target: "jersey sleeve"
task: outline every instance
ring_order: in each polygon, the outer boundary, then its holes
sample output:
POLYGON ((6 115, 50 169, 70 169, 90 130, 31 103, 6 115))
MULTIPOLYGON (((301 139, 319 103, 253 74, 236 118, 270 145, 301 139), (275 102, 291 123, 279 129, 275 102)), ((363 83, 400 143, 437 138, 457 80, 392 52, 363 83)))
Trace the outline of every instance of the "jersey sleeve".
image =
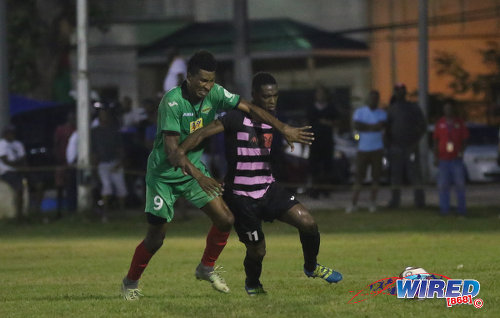
POLYGON ((362 119, 361 108, 360 108, 356 109, 356 110, 353 115, 353 121, 356 122, 362 122, 362 119))
POLYGON ((388 118, 387 113, 386 111, 381 109, 380 112, 380 120, 384 122, 387 122, 388 118))
POLYGON ((181 111, 179 103, 172 98, 167 95, 166 94, 160 103, 158 110, 158 116, 159 120, 158 124, 161 131, 171 131, 181 133, 180 121, 181 117, 180 113, 181 111))
POLYGON ((228 91, 223 87, 215 83, 210 92, 209 97, 213 105, 214 105, 219 109, 226 109, 224 110, 234 109, 238 105, 240 100, 240 96, 232 93, 228 91))
POLYGON ((18 141, 17 143, 18 153, 18 158, 21 158, 26 156, 26 153, 25 148, 23 144, 24 143, 22 143, 18 141))
POLYGON ((237 125, 242 122, 242 114, 240 111, 234 110, 235 111, 230 111, 228 112, 223 116, 219 118, 219 119, 223 125, 226 132, 233 131, 237 130, 237 125))

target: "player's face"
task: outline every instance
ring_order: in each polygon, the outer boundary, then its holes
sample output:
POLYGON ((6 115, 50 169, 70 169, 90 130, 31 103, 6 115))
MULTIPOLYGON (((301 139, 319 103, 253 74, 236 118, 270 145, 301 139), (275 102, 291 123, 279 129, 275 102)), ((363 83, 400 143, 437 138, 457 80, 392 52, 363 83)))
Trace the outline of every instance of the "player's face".
POLYGON ((274 114, 276 112, 276 108, 278 99, 278 89, 276 84, 266 84, 268 85, 263 85, 256 91, 254 91, 253 96, 254 103, 258 106, 274 114))
POLYGON ((188 74, 187 77, 188 88, 191 95, 196 97, 202 99, 207 95, 213 86, 215 82, 215 72, 211 72, 200 69, 197 74, 194 75, 188 74))

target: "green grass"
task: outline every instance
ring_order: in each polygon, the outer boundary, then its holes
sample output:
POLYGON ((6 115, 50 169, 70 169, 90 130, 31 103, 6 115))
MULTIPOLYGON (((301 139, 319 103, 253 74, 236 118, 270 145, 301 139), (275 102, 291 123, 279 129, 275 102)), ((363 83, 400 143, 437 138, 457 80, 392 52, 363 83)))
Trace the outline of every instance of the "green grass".
POLYGON ((265 225, 268 249, 261 280, 269 294, 265 297, 249 298, 244 291, 243 248, 234 232, 219 261, 226 271, 224 276, 232 290, 228 295, 217 293, 205 282, 194 280, 194 270, 200 259, 209 222, 205 216, 195 216, 189 221, 174 221, 169 230, 164 245, 151 261, 141 280, 141 287, 146 296, 137 302, 125 302, 119 296, 120 281, 127 271, 133 251, 145 233, 146 225, 141 214, 105 224, 79 217, 64 220, 46 225, 39 224, 17 225, 4 221, 0 222, 0 317, 383 317, 499 317, 500 290, 498 286, 500 255, 500 219, 496 208, 470 208, 470 219, 440 218, 431 211, 403 210, 370 214, 361 212, 346 216, 341 210, 313 212, 323 234, 319 261, 342 272, 345 278, 341 283, 330 285, 318 279, 307 279, 302 272, 302 253, 296 230, 279 222, 265 225), (368 284, 383 278, 398 275, 407 266, 420 266, 432 272, 460 279, 476 279, 482 284, 478 297, 484 299, 484 307, 479 309, 466 305, 447 308, 443 299, 432 299, 421 301, 397 299, 393 296, 381 295, 356 304, 348 303, 354 295, 351 291, 365 289, 368 284))

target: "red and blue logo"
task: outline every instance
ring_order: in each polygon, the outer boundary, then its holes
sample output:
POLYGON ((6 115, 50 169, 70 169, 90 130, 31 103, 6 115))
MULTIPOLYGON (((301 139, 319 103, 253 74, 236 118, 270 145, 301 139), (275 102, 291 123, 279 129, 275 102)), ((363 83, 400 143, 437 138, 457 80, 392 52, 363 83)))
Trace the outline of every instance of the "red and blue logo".
POLYGON ((368 285, 366 289, 359 290, 347 303, 357 303, 362 302, 379 295, 386 295, 397 296, 398 299, 420 299, 418 300, 437 298, 446 299, 447 307, 464 304, 472 305, 476 308, 481 308, 484 304, 482 298, 474 298, 480 293, 480 284, 477 280, 471 279, 452 279, 446 276, 427 272, 421 268, 407 267, 399 277, 391 277, 378 280, 368 285))

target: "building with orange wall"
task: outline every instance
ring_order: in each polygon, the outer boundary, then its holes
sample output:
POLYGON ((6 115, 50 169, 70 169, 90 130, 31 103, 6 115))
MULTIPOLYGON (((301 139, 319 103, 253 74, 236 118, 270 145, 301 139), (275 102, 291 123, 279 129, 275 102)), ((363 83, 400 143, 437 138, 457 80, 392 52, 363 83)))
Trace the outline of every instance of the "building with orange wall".
MULTIPOLYGON (((468 120, 481 122, 500 123, 499 85, 494 85, 481 94, 474 94, 470 91, 463 93, 456 93, 449 87, 452 77, 438 75, 435 59, 442 51, 454 55, 462 67, 469 72, 472 78, 480 74, 499 72, 484 64, 480 51, 488 48, 488 42, 493 42, 500 46, 500 0, 428 0, 429 26, 428 30, 429 44, 429 93, 451 96, 461 102, 468 120)), ((383 104, 387 104, 391 96, 393 84, 397 82, 406 83, 409 93, 416 92, 418 85, 418 0, 370 0, 369 9, 372 28, 370 43, 371 48, 372 86, 380 91, 383 104)))

